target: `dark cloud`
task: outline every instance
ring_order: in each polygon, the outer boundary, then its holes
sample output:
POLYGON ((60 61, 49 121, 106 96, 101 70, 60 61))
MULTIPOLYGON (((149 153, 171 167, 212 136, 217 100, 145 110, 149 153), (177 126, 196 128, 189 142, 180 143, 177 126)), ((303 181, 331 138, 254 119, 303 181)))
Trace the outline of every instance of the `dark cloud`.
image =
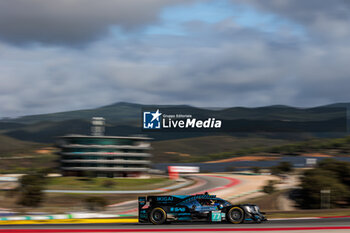
MULTIPOLYGON (((278 28, 272 31, 265 31, 257 27, 245 27, 236 23, 233 17, 214 23, 207 23, 201 20, 182 23, 184 35, 162 35, 142 33, 127 40, 119 40, 117 36, 111 35, 79 49, 72 49, 68 46, 54 46, 45 44, 34 47, 20 47, 6 43, 0 43, 0 116, 12 116, 95 107, 119 101, 159 104, 190 104, 200 106, 260 106, 272 104, 283 104, 301 106, 312 106, 336 102, 348 102, 350 98, 348 88, 350 84, 350 67, 348 63, 350 55, 350 29, 346 11, 348 4, 341 1, 299 1, 243 1, 235 0, 234 3, 245 4, 259 11, 277 15, 277 19, 287 19, 293 24, 299 25, 304 31, 300 34, 288 33, 288 28, 278 28)), ((38 25, 30 26, 34 21, 28 20, 28 30, 15 28, 12 34, 0 34, 4 38, 10 39, 15 33, 19 33, 19 42, 29 41, 60 42, 70 43, 89 40, 102 33, 109 25, 118 24, 126 29, 140 27, 145 23, 157 20, 158 11, 165 1, 138 1, 147 3, 144 8, 148 13, 141 12, 137 16, 134 8, 135 2, 120 1, 120 14, 114 16, 108 8, 101 14, 102 1, 85 1, 95 6, 77 10, 70 5, 81 1, 53 1, 38 7, 42 12, 37 14, 38 23, 47 18, 47 32, 38 25), (66 24, 73 22, 69 30, 80 35, 74 38, 63 28, 59 27, 54 23, 61 22, 58 17, 66 24), (87 35, 74 31, 83 23, 92 25, 85 28, 87 35), (72 9, 68 12, 59 10, 54 12, 55 7, 59 9, 72 9), (59 33, 56 38, 50 36, 55 33, 59 33), (98 10, 94 16, 92 8, 98 10), (69 6, 64 8, 63 2, 69 6), (44 10, 46 6, 52 10, 44 10), (42 18, 43 13, 48 15, 42 18)), ((10 12, 5 18, 0 5, 0 18, 11 19, 10 12)), ((18 13, 15 9, 13 19, 19 18, 22 14, 18 13)), ((116 1, 106 1, 110 9, 116 1)), ((7 1, 15 4, 18 0, 7 1)), ((4 25, 0 26, 1 32, 4 25)))
POLYGON ((2 0, 0 3, 0 38, 11 43, 22 43, 34 42, 56 44, 80 44, 105 36, 111 26, 118 26, 126 30, 139 28, 147 24, 158 20, 159 12, 163 7, 172 4, 181 2, 181 0, 176 1, 166 0, 97 0, 57 0, 53 1, 41 0, 2 0))

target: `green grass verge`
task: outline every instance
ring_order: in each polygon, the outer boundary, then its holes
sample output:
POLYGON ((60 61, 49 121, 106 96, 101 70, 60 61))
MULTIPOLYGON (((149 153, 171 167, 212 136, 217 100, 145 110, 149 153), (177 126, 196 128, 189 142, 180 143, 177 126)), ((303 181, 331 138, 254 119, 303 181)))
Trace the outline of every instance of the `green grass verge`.
POLYGON ((307 210, 287 211, 282 212, 282 211, 267 212, 267 218, 287 218, 308 217, 322 217, 343 216, 350 216, 350 208, 345 208, 347 209, 319 209, 307 210))
POLYGON ((167 178, 152 178, 148 179, 126 178, 94 178, 72 177, 57 177, 53 178, 47 178, 47 184, 44 189, 53 190, 107 190, 147 190, 154 189, 167 186, 172 184, 176 181, 170 180, 167 178))

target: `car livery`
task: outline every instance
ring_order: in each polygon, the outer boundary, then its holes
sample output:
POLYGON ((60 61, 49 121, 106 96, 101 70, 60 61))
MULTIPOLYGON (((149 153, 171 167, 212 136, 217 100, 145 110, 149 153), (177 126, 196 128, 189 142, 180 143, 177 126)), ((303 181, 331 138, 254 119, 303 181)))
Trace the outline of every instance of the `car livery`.
POLYGON ((139 197, 138 202, 139 223, 145 223, 162 224, 166 222, 177 221, 197 221, 220 222, 225 221, 236 224, 246 222, 251 222, 260 223, 267 220, 264 215, 266 213, 260 212, 259 206, 250 204, 234 205, 223 199, 216 197, 216 195, 210 195, 206 193, 205 194, 187 195, 157 196, 139 197))

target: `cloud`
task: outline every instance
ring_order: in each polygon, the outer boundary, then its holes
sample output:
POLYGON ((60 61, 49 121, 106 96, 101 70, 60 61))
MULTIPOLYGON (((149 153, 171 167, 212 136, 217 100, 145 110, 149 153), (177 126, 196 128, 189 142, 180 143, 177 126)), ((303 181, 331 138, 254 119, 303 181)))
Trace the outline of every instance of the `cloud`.
MULTIPOLYGON (((345 102, 349 100, 350 70, 348 63, 350 52, 350 43, 346 36, 349 30, 346 14, 340 9, 348 5, 337 0, 327 8, 323 3, 313 7, 304 1, 264 1, 267 5, 263 5, 258 1, 233 1, 260 16, 266 14, 274 20, 287 20, 288 24, 267 20, 273 30, 262 30, 259 23, 242 24, 238 13, 233 10, 233 16, 213 21, 194 19, 176 21, 176 30, 180 29, 182 33, 166 34, 167 30, 163 30, 162 25, 171 25, 175 22, 166 22, 158 16, 163 3, 149 0, 145 7, 147 14, 143 12, 136 16, 133 6, 136 2, 123 1, 124 7, 119 16, 109 16, 108 9, 103 12, 106 17, 99 18, 102 14, 97 11, 95 15, 84 8, 79 12, 75 8, 67 13, 65 23, 72 21, 71 29, 74 33, 80 23, 91 24, 91 28, 85 28, 90 33, 71 37, 64 28, 57 27, 48 19, 47 32, 38 25, 31 26, 31 30, 17 30, 22 35, 13 39, 19 43, 38 41, 44 42, 35 46, 19 46, 6 42, 0 42, 0 117, 61 111, 96 107, 119 101, 156 104, 190 104, 203 107, 236 106, 260 106, 272 104, 284 104, 300 106, 311 106, 336 102, 345 102), (119 25, 125 29, 118 34, 102 34, 101 28, 107 30, 110 25, 119 25), (83 43, 89 41, 87 45, 77 49, 69 46, 60 46, 59 43, 83 43), (158 27, 157 33, 148 33, 146 24, 152 23, 158 27), (290 27, 297 24, 303 29, 302 33, 290 33, 290 27), (93 41, 93 37, 105 35, 98 40, 93 41), (136 35, 132 32, 134 28, 138 28, 136 35), (56 39, 51 33, 57 33, 56 39)), ((60 4, 52 2, 43 5, 53 10, 44 10, 50 19, 56 19, 64 11, 52 12, 65 4, 71 6, 64 9, 73 9, 71 4, 81 1, 60 1, 60 4)), ((94 9, 103 7, 93 1, 94 9)), ((23 14, 14 12, 13 20, 23 14)), ((118 1, 108 1, 111 5, 118 1)), ((28 21, 28 28, 33 20, 28 21)), ((5 38, 2 32, 0 37, 5 38)))
POLYGON ((5 41, 10 43, 25 44, 34 42, 48 44, 82 45, 86 42, 92 41, 100 38, 106 35, 112 26, 119 27, 125 30, 131 30, 141 28, 146 25, 157 21, 161 9, 168 5, 181 3, 180 0, 175 1, 167 0, 130 0, 126 1, 120 0, 59 0, 55 1, 39 0, 13 0, 9 1, 0 1, 0 38, 5 41))
POLYGON ((274 13, 279 14, 284 16, 307 24, 311 23, 315 21, 319 15, 325 15, 328 17, 342 19, 348 19, 350 6, 349 2, 343 0, 323 1, 322 2, 317 0, 302 1, 284 0, 286 1, 270 0, 261 1, 257 0, 231 0, 231 2, 236 3, 243 3, 252 5, 261 9, 269 11, 274 13))
POLYGON ((234 3, 249 4, 260 10, 278 15, 291 20, 302 25, 304 27, 306 27, 309 33, 319 37, 323 40, 328 39, 332 40, 337 39, 347 39, 350 35, 350 29, 348 26, 350 18, 350 2, 345 0, 324 1, 312 0, 305 1, 283 0, 285 1, 271 0, 262 1, 256 0, 230 0, 234 3))

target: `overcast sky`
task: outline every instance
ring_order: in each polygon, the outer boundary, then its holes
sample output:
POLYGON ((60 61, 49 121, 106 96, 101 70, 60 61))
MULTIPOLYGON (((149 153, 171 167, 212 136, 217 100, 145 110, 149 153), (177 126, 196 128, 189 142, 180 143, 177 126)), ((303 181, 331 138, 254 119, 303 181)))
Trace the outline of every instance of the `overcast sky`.
POLYGON ((97 0, 0 0, 0 117, 8 117, 97 107, 121 101, 154 104, 186 104, 209 107, 245 106, 249 107, 279 104, 298 106, 312 106, 338 102, 350 102, 350 0, 283 0, 97 0))

